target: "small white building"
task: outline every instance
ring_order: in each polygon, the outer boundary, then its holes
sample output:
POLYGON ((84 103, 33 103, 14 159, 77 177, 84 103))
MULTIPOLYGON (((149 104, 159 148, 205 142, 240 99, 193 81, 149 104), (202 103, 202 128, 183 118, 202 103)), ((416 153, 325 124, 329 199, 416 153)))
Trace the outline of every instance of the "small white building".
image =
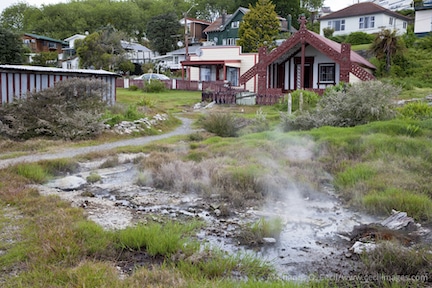
POLYGON ((419 37, 423 37, 432 32, 432 1, 423 1, 423 3, 418 3, 420 4, 415 6, 415 16, 414 31, 415 35, 419 37))
POLYGON ((345 8, 321 17, 317 19, 320 23, 320 35, 324 35, 324 28, 332 28, 334 31, 332 36, 347 35, 353 32, 363 32, 369 34, 379 33, 380 31, 388 29, 392 31, 395 30, 397 35, 402 35, 406 33, 408 24, 412 20, 408 17, 384 8, 381 6, 371 2, 364 2, 352 5, 345 8))
POLYGON ((3 103, 10 103, 17 99, 25 99, 28 94, 34 92, 38 92, 47 88, 52 87, 58 82, 71 78, 87 78, 98 79, 102 82, 108 84, 102 100, 107 102, 109 105, 113 105, 116 100, 116 78, 121 76, 111 72, 100 70, 74 69, 67 69, 48 67, 35 66, 17 65, 0 65, 0 105, 3 103))

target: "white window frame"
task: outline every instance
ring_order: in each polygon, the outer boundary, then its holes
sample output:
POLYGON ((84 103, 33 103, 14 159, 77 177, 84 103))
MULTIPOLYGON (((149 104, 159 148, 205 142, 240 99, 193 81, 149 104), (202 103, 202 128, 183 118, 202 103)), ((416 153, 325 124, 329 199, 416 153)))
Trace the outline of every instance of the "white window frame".
POLYGON ((359 18, 359 29, 365 29, 374 28, 375 26, 375 16, 363 16, 359 18))
POLYGON ((340 19, 338 20, 334 20, 328 21, 328 27, 334 29, 334 31, 345 31, 345 19, 340 19))
POLYGON ((318 64, 318 70, 319 84, 335 84, 336 78, 336 67, 335 63, 322 63, 318 64), (330 70, 331 72, 331 73, 329 72, 330 70))
POLYGON ((231 22, 231 28, 239 28, 239 25, 240 21, 235 21, 231 22))

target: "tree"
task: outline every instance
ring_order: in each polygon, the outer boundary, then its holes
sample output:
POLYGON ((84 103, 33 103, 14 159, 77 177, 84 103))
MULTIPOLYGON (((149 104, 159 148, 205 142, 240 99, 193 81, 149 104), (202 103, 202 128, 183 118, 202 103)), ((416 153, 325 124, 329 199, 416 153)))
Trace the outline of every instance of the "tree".
POLYGON ((259 0, 255 7, 249 6, 250 11, 243 16, 243 20, 240 25, 239 30, 239 36, 238 45, 242 46, 242 52, 257 52, 261 47, 265 46, 271 49, 275 46, 275 42, 276 38, 279 33, 280 24, 275 11, 275 5, 269 0, 259 0))
POLYGON ((169 13, 152 17, 147 26, 147 38, 149 39, 151 47, 160 54, 163 55, 167 53, 176 49, 177 45, 178 38, 172 36, 176 35, 181 34, 181 26, 176 15, 173 13, 169 13))
POLYGON ((125 67, 133 68, 129 65, 125 65, 125 62, 131 62, 125 58, 126 52, 121 44, 121 40, 125 38, 124 34, 118 31, 112 26, 107 26, 100 30, 89 35, 82 40, 76 40, 75 44, 77 53, 80 58, 80 67, 85 68, 103 69, 110 71, 120 71, 125 72, 125 67))
POLYGON ((400 41, 398 36, 396 34, 396 30, 391 31, 386 29, 380 32, 375 38, 371 46, 370 50, 375 56, 379 60, 385 62, 385 70, 387 74, 390 72, 391 62, 392 62, 392 58, 396 53, 400 53, 405 50, 405 46, 403 45, 403 41, 400 41))
POLYGON ((8 29, 17 32, 21 32, 25 30, 25 24, 26 14, 31 8, 28 4, 24 3, 19 3, 6 8, 5 8, 1 14, 0 19, 1 26, 6 29, 8 29))
POLYGON ((14 33, 9 30, 0 27, 0 64, 23 64, 25 57, 24 52, 24 48, 22 44, 22 41, 17 34, 14 33))

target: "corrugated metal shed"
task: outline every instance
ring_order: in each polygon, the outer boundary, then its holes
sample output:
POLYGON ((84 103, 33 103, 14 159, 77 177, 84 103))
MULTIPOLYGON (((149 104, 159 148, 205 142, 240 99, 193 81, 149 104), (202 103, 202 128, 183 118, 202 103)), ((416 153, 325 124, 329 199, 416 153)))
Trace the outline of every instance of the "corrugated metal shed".
POLYGON ((18 65, 0 65, 0 95, 1 103, 10 103, 15 99, 25 98, 28 93, 33 92, 38 92, 44 89, 54 86, 56 82, 62 81, 71 78, 96 78, 108 84, 108 88, 106 92, 103 96, 103 100, 107 102, 109 105, 113 105, 116 100, 116 90, 115 81, 119 74, 114 73, 103 70, 73 69, 66 69, 49 67, 18 65))

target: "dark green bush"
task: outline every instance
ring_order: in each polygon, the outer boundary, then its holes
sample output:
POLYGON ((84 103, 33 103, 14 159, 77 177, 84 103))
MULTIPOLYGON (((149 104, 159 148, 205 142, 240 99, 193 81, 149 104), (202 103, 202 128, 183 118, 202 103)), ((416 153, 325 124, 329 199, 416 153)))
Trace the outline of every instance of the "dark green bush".
POLYGON ((130 85, 128 89, 128 90, 132 91, 136 91, 140 88, 138 86, 134 85, 130 85))
POLYGON ((144 82, 144 86, 143 90, 144 92, 153 93, 159 93, 164 91, 167 89, 164 82, 159 80, 152 80, 148 82, 144 82))
POLYGON ((345 40, 346 43, 351 43, 349 44, 356 45, 367 44, 372 43, 375 36, 364 32, 351 32, 345 40))

